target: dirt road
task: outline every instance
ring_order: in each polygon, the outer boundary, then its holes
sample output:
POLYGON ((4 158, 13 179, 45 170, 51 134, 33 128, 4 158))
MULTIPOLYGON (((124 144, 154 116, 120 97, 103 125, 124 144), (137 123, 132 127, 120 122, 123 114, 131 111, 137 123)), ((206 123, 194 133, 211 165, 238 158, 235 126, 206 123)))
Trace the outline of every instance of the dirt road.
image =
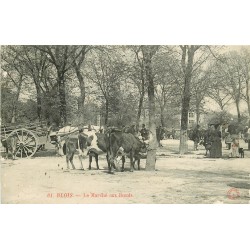
MULTIPOLYGON (((129 172, 129 161, 127 160, 125 172, 115 172, 115 174, 109 174, 107 170, 107 165, 104 155, 100 156, 100 171, 96 170, 95 162, 92 163, 92 170, 88 170, 88 158, 84 159, 83 163, 85 167, 85 171, 79 169, 75 170, 66 171, 66 166, 65 157, 56 157, 53 150, 39 153, 32 159, 7 160, 1 162, 1 187, 2 195, 1 199, 2 203, 89 203, 121 203, 148 203, 165 204, 230 203, 245 204, 250 202, 250 152, 246 150, 244 159, 227 157, 228 151, 224 148, 224 158, 220 159, 210 159, 204 157, 205 152, 202 147, 197 151, 190 151, 190 154, 181 157, 177 154, 179 141, 175 140, 167 140, 163 142, 163 147, 158 149, 157 154, 156 171, 152 172, 145 171, 145 160, 141 161, 142 171, 129 172)), ((77 155, 74 160, 76 167, 80 167, 77 155)), ((192 147, 192 142, 188 142, 191 149, 192 147)))

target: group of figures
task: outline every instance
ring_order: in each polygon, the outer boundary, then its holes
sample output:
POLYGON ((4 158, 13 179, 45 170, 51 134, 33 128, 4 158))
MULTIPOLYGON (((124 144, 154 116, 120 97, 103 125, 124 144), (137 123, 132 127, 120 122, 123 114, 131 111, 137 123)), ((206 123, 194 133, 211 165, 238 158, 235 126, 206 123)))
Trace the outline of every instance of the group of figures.
MULTIPOLYGON (((149 139, 149 131, 146 127, 145 124, 142 124, 142 126, 140 130, 138 131, 136 130, 136 126, 133 124, 132 126, 128 127, 123 126, 122 128, 122 132, 129 133, 130 133, 136 136, 142 140, 145 141, 149 139)), ((164 136, 165 132, 164 128, 160 125, 161 126, 157 126, 156 131, 156 136, 157 142, 159 147, 162 146, 160 142, 160 141, 164 139, 164 136)))
MULTIPOLYGON (((220 124, 211 124, 207 130, 200 130, 200 126, 198 125, 196 126, 189 136, 190 139, 194 141, 194 150, 198 150, 198 145, 202 145, 205 147, 206 151, 206 155, 207 157, 208 153, 210 158, 221 158, 222 156, 222 135, 221 131, 220 124)), ((238 133, 234 132, 227 128, 224 132, 225 132, 225 144, 227 145, 227 149, 230 150, 229 157, 240 157, 238 156, 244 157, 244 152, 243 148, 240 147, 239 139, 240 137, 238 133)))
POLYGON ((194 150, 198 150, 198 145, 204 145, 206 149, 206 156, 209 152, 209 157, 212 158, 221 158, 222 156, 222 152, 221 131, 219 130, 219 126, 218 124, 216 125, 210 125, 208 130, 206 130, 203 134, 200 130, 200 126, 198 125, 195 127, 190 136, 190 139, 194 141, 194 150))

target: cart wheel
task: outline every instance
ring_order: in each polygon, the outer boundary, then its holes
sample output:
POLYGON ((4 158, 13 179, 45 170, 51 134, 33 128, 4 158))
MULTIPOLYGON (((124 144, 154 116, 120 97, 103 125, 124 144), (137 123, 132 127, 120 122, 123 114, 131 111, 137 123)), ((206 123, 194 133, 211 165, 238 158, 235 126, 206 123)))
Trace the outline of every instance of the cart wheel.
POLYGON ((17 138, 16 154, 15 156, 19 158, 25 158, 32 157, 35 153, 37 150, 38 142, 36 137, 34 133, 26 129, 22 128, 21 129, 17 129, 13 131, 8 135, 11 136, 16 136, 17 138))

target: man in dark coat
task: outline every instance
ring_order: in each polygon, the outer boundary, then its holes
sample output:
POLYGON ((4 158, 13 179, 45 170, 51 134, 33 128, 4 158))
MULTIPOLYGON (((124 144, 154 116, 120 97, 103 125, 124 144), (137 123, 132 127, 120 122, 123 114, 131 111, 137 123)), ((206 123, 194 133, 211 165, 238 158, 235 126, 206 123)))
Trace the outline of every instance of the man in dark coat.
POLYGON ((200 140, 200 132, 199 127, 201 126, 197 125, 193 131, 192 134, 192 138, 191 138, 194 142, 194 150, 198 150, 198 144, 200 140))
POLYGON ((142 137, 143 142, 144 141, 148 139, 148 131, 145 126, 145 124, 142 124, 142 129, 139 131, 142 137))
POLYGON ((164 131, 161 125, 160 126, 156 128, 156 134, 158 145, 160 148, 162 146, 160 142, 164 137, 164 135, 163 137, 164 131))

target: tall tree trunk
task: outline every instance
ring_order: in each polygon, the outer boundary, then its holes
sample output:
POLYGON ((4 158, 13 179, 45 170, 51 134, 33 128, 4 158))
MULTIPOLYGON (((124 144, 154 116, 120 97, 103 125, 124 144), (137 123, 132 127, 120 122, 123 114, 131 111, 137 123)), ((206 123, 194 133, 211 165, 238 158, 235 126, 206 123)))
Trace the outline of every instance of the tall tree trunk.
POLYGON ((241 115, 239 106, 240 102, 241 94, 241 82, 239 78, 238 80, 239 84, 238 93, 237 91, 236 105, 237 111, 238 121, 240 124, 241 120, 241 115))
POLYGON ((161 123, 162 127, 166 127, 165 124, 164 113, 165 109, 165 105, 161 105, 160 109, 161 111, 160 117, 161 121, 161 123))
POLYGON ((188 143, 187 145, 188 138, 187 134, 188 122, 188 116, 190 100, 190 92, 189 88, 190 83, 188 79, 185 79, 184 93, 182 101, 181 121, 180 142, 180 154, 184 154, 188 152, 188 143))
POLYGON ((235 102, 236 103, 237 113, 238 121, 240 124, 241 120, 241 117, 239 105, 239 101, 238 98, 235 102))
POLYGON ((106 128, 108 124, 108 122, 109 108, 109 104, 108 100, 106 100, 105 107, 105 119, 104 121, 106 128))
POLYGON ((16 122, 17 114, 17 104, 19 99, 21 88, 21 82, 18 86, 17 92, 14 101, 13 99, 12 114, 11 119, 11 123, 15 123, 16 122))
POLYGON ((35 85, 37 93, 36 100, 37 98, 37 112, 38 120, 41 121, 42 119, 42 95, 41 90, 38 83, 36 82, 35 81, 35 85))
POLYGON ((196 124, 198 125, 199 124, 200 116, 200 106, 198 103, 196 106, 196 124))
POLYGON ((139 125, 142 109, 144 96, 144 92, 143 95, 141 92, 140 96, 138 109, 136 123, 136 128, 138 132, 139 129, 139 125))
POLYGON ((182 61, 182 65, 184 73, 184 86, 182 102, 181 121, 180 142, 179 152, 180 154, 184 154, 188 152, 188 143, 187 145, 188 137, 187 133, 188 123, 188 115, 190 103, 190 95, 191 95, 190 91, 190 87, 192 75, 193 65, 193 60, 195 51, 194 46, 190 46, 187 51, 187 47, 181 50, 183 50, 182 61), (186 66, 186 54, 188 55, 187 64, 186 66))
MULTIPOLYGON (((136 127, 137 133, 139 130, 139 125, 142 109, 144 96, 145 94, 145 83, 144 68, 143 64, 144 63, 140 64, 140 68, 141 84, 141 91, 140 95, 138 111, 137 114, 136 127)), ((140 87, 139 90, 140 92, 140 87)), ((138 54, 137 55, 138 57, 138 54)), ((139 62, 139 59, 138 60, 139 62)))
POLYGON ((67 122, 66 104, 66 99, 65 88, 65 84, 64 73, 59 73, 58 76, 57 83, 58 81, 59 92, 60 108, 60 121, 63 126, 65 126, 67 122))
POLYGON ((155 113, 155 102, 154 89, 154 85, 152 71, 152 64, 151 59, 149 53, 145 53, 145 63, 146 77, 148 85, 148 94, 149 114, 149 129, 150 133, 149 144, 146 162, 146 169, 147 171, 151 171, 155 170, 156 154, 157 143, 156 134, 155 113))
POLYGON ((249 79, 247 79, 246 82, 246 98, 248 110, 249 122, 248 120, 249 124, 248 124, 250 128, 250 104, 249 89, 249 79))
POLYGON ((80 69, 76 68, 75 68, 77 76, 79 83, 80 90, 79 105, 79 115, 78 120, 79 118, 78 122, 81 124, 85 123, 84 122, 84 106, 86 93, 85 92, 85 83, 82 75, 80 71, 80 69))
MULTIPOLYGON (((250 104, 249 89, 249 80, 247 77, 246 82, 246 99, 248 110, 248 126, 250 129, 250 104)), ((250 150, 250 138, 248 141, 248 150, 250 150)))
POLYGON ((81 66, 85 58, 85 54, 84 52, 81 56, 81 60, 77 63, 75 59, 73 62, 73 66, 75 70, 77 78, 78 78, 80 91, 80 95, 78 103, 78 115, 79 113, 78 120, 79 124, 83 124, 84 122, 84 108, 86 92, 85 91, 85 82, 83 76, 81 72, 81 66))

